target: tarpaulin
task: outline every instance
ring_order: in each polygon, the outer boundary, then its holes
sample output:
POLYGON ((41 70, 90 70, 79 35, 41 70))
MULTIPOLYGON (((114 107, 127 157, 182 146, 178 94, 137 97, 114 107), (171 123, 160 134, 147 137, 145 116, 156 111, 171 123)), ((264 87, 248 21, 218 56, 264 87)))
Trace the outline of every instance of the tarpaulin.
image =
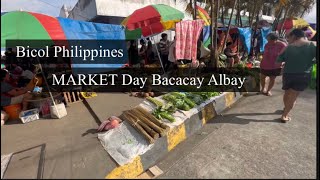
POLYGON ((269 27, 262 27, 261 32, 260 30, 261 34, 262 39, 261 37, 260 52, 264 53, 262 52, 264 52, 264 48, 267 43, 267 37, 270 32, 271 34, 272 29, 269 27))
POLYGON ((125 40, 125 32, 122 26, 108 24, 94 23, 82 21, 78 21, 64 18, 57 18, 60 23, 61 27, 62 27, 67 38, 68 39, 75 40, 73 39, 80 40, 125 40))
POLYGON ((250 27, 246 27, 248 28, 238 28, 240 34, 240 38, 241 38, 245 48, 247 52, 250 52, 251 48, 251 41, 252 31, 250 27))

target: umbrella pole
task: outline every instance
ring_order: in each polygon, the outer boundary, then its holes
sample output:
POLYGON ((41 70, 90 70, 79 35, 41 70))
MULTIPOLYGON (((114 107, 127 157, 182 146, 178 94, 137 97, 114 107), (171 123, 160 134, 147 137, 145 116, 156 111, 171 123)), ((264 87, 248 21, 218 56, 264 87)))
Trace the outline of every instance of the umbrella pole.
MULTIPOLYGON (((165 69, 164 69, 161 57, 159 52, 157 46, 153 37, 150 38, 153 40, 153 41, 155 45, 158 57, 160 61, 161 66, 164 73, 165 73, 165 69)), ((153 35, 153 32, 150 26, 150 30, 153 35)))
POLYGON ((54 106, 57 112, 59 117, 61 117, 55 102, 52 94, 50 90, 50 88, 48 84, 47 80, 44 75, 41 63, 39 59, 39 57, 37 57, 38 62, 40 67, 41 73, 43 77, 43 79, 48 89, 48 91, 54 106))
POLYGON ((156 44, 154 39, 152 36, 152 40, 153 40, 156 47, 157 54, 160 61, 161 66, 164 73, 165 73, 165 69, 164 69, 161 57, 156 44))

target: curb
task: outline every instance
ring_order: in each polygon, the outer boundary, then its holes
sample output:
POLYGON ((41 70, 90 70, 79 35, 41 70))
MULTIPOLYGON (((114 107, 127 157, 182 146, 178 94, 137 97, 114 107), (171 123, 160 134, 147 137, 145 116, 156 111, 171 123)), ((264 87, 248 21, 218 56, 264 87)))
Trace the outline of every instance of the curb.
POLYGON ((137 177, 149 168, 156 164, 157 161, 165 156, 169 152, 174 149, 177 145, 192 135, 210 120, 212 119, 228 108, 236 102, 242 97, 243 97, 243 93, 237 92, 226 92, 204 106, 198 113, 193 115, 189 118, 185 120, 182 124, 173 128, 168 132, 167 136, 157 139, 152 149, 141 155, 136 157, 133 162, 127 164, 123 166, 119 166, 108 172, 105 178, 108 179, 120 179, 126 178, 131 179, 137 177))

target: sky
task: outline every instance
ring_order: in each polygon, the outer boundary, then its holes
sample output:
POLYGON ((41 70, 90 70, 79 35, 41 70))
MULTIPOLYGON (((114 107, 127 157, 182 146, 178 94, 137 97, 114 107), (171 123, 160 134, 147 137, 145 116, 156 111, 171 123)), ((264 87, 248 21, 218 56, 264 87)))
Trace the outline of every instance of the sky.
MULTIPOLYGON (((77 0, 1 0, 1 11, 10 11, 19 10, 21 9, 25 11, 37 12, 40 13, 45 14, 56 17, 59 16, 60 10, 64 3, 65 4, 72 7, 76 4, 77 0)), ((310 13, 304 16, 304 19, 308 21, 310 23, 316 23, 316 5, 315 5, 310 13)))

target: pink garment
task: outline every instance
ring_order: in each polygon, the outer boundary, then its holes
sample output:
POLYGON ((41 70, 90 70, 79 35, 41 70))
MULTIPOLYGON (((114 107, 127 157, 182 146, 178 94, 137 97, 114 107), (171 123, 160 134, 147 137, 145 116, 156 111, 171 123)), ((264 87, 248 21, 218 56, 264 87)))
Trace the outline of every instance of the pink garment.
POLYGON ((279 56, 281 52, 286 46, 286 44, 280 41, 275 42, 277 43, 270 43, 268 42, 265 46, 265 50, 263 56, 263 58, 260 65, 260 68, 263 69, 267 70, 278 69, 281 67, 281 63, 276 63, 276 60, 278 56, 279 56))
POLYGON ((177 60, 182 59, 186 59, 194 61, 196 61, 197 55, 197 42, 201 32, 204 25, 204 21, 202 20, 189 20, 187 21, 182 21, 176 24, 176 58, 177 60))

